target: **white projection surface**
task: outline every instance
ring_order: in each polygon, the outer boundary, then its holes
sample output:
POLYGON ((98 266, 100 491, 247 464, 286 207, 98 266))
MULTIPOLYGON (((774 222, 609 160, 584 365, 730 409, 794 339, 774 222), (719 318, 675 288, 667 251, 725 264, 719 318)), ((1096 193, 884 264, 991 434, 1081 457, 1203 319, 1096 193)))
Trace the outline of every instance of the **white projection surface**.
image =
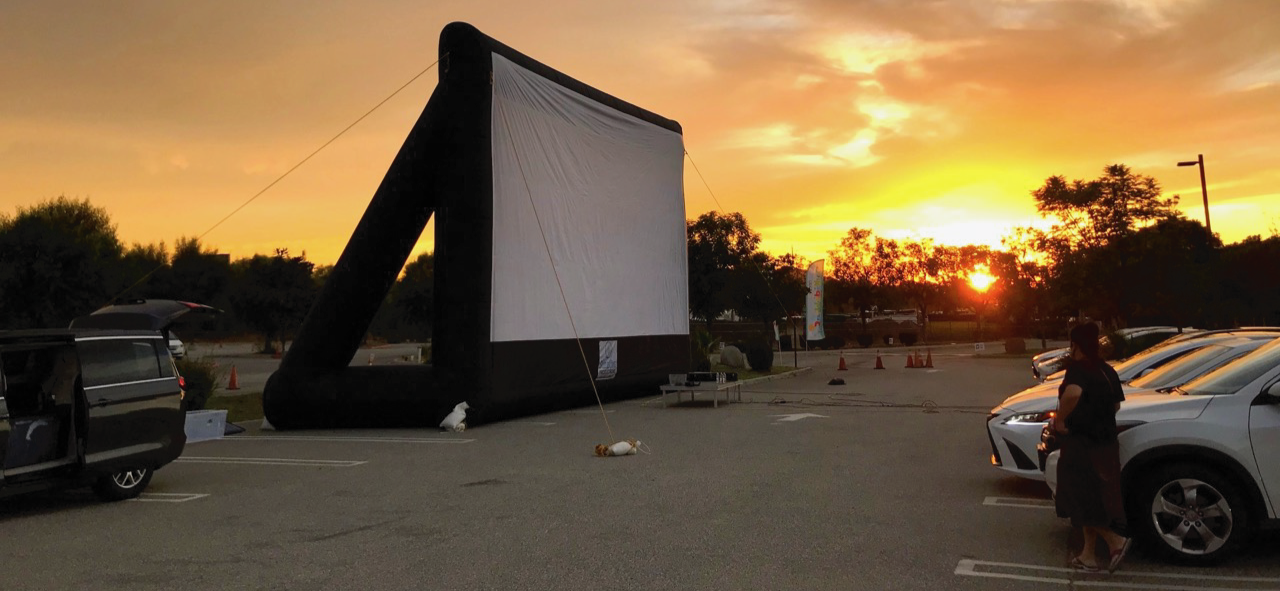
POLYGON ((493 241, 491 342, 570 339, 574 336, 535 214, 535 207, 580 338, 688 334, 688 296, 683 184, 683 136, 599 103, 493 53, 492 147, 493 197, 493 241))

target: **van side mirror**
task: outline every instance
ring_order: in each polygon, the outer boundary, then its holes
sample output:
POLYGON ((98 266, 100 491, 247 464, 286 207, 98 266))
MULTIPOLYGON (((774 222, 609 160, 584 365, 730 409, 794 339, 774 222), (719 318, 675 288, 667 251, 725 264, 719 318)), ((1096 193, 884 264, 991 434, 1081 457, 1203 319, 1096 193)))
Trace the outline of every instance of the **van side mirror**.
POLYGON ((1156 368, 1147 368, 1142 371, 1139 375, 1139 377, 1144 377, 1154 372, 1156 368))

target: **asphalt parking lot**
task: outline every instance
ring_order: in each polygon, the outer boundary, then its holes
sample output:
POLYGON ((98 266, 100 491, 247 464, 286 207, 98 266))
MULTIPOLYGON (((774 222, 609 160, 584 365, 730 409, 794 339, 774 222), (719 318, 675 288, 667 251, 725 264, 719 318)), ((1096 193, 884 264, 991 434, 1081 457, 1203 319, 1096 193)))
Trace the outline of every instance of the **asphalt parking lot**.
POLYGON ((983 422, 992 405, 1032 382, 1026 359, 975 358, 959 349, 934 350, 934 370, 905 370, 900 354, 885 357, 886 371, 872 371, 873 353, 847 354, 850 371, 836 372, 837 352, 801 353, 800 363, 814 368, 795 377, 747 385, 743 403, 712 408, 709 402, 664 407, 656 395, 608 405, 605 414, 616 437, 641 439, 652 453, 618 458, 594 458, 593 447, 610 439, 599 408, 543 415, 446 434, 423 430, 263 432, 251 427, 246 434, 189 446, 180 460, 158 472, 144 500, 103 505, 79 490, 0 502, 8 586, 23 589, 1021 589, 1280 589, 1280 542, 1271 534, 1244 555, 1212 569, 1191 569, 1158 563, 1136 551, 1117 575, 1078 575, 1065 568, 1070 528, 1053 514, 1045 486, 1003 476, 989 465, 983 422), (846 386, 827 386, 835 375, 846 379, 846 386))

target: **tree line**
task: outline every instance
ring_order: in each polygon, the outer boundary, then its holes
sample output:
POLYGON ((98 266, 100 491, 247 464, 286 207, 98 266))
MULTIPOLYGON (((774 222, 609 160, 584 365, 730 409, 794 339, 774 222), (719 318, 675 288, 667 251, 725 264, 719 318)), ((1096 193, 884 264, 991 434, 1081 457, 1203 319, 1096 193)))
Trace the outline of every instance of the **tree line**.
MULTIPOLYGON (((926 319, 933 313, 969 309, 1005 323, 1022 336, 1062 332, 1068 319, 1092 318, 1114 328, 1154 324, 1207 327, 1280 324, 1280 237, 1274 227, 1268 237, 1255 235, 1229 245, 1177 210, 1178 196, 1165 197, 1155 180, 1117 164, 1105 167, 1098 179, 1070 181, 1055 175, 1031 192, 1046 227, 1017 228, 997 250, 982 245, 947 246, 928 239, 893 239, 853 226, 826 257, 826 311, 866 320, 871 310, 914 308, 926 319), (995 278, 987 291, 976 290, 968 279, 979 270, 995 278)), ((0 329, 60 327, 113 301, 141 298, 170 298, 207 304, 230 312, 197 327, 207 337, 258 333, 266 350, 273 350, 297 329, 331 269, 283 249, 234 260, 193 238, 179 238, 171 249, 163 243, 124 245, 106 210, 83 200, 58 197, 0 216, 0 329)), ((686 222, 690 317, 708 328, 728 313, 747 320, 769 322, 804 313, 806 259, 790 254, 776 256, 760 250, 761 237, 741 214, 709 212, 686 222)), ((427 252, 408 263, 370 327, 370 334, 391 340, 420 340, 430 337, 433 305, 433 254, 427 252)))
MULTIPOLYGON (((850 313, 865 320, 872 309, 915 308, 926 319, 933 312, 972 309, 1008 324, 1018 335, 1061 333, 1071 319, 1097 319, 1110 329, 1154 324, 1211 328, 1250 325, 1280 325, 1280 237, 1273 226, 1269 238, 1255 235, 1227 245, 1197 220, 1188 219, 1176 208, 1179 196, 1164 196, 1157 181, 1120 164, 1108 165, 1096 180, 1070 180, 1053 175, 1031 193, 1047 228, 1017 227, 997 250, 981 245, 950 246, 927 239, 894 239, 875 235, 872 229, 853 227, 828 254, 825 301, 827 313, 850 313), (987 291, 975 290, 968 277, 981 270, 995 279, 987 291)), ((758 250, 760 238, 741 214, 710 212, 688 222, 690 308, 693 317, 710 326, 729 310, 748 320, 772 321, 803 312, 805 260, 791 255, 773 256, 758 250)))
MULTIPOLYGON (((9 329, 67 327, 72 319, 90 313, 110 303, 141 298, 175 299, 210 305, 228 312, 187 329, 203 336, 230 336, 256 332, 265 351, 275 351, 298 328, 332 267, 319 266, 281 247, 271 254, 259 254, 235 260, 204 245, 196 238, 178 238, 171 251, 165 243, 124 245, 106 209, 63 196, 19 209, 13 216, 0 213, 0 328, 9 329)), ((409 263, 374 320, 370 334, 401 340, 425 338, 430 335, 433 255, 426 252, 409 263)))

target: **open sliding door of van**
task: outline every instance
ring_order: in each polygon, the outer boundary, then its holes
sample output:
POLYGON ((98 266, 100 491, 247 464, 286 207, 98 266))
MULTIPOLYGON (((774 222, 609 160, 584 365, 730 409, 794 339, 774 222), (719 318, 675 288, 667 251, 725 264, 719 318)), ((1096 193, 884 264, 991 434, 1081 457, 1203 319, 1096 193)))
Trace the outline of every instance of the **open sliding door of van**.
POLYGON ((73 470, 79 463, 77 440, 77 403, 80 372, 78 356, 73 342, 53 340, 45 342, 22 342, 0 343, 0 370, 3 374, 3 389, 0 393, 0 473, 6 487, 47 477, 52 473, 73 470))

